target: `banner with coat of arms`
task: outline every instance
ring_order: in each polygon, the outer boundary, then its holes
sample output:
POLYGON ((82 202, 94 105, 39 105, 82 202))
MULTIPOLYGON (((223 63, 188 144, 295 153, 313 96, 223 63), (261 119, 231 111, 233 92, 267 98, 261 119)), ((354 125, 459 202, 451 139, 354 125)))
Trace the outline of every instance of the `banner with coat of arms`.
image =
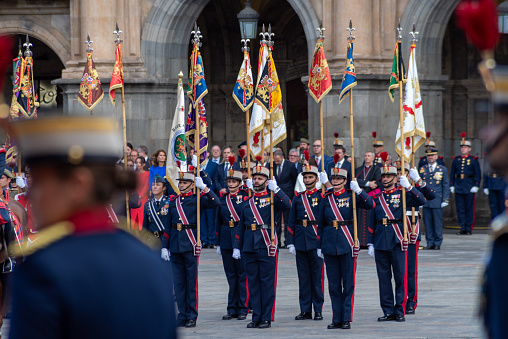
POLYGON ((233 97, 237 103, 244 112, 248 110, 252 105, 254 101, 254 96, 253 79, 251 65, 250 60, 249 53, 246 49, 244 52, 244 59, 237 78, 233 92, 233 97))
POLYGON ((84 69, 78 94, 78 100, 83 106, 89 110, 92 110, 102 99, 104 94, 100 80, 94 62, 92 58, 92 53, 88 51, 87 56, 87 61, 84 69))
POLYGON ((33 60, 31 56, 28 56, 24 58, 21 57, 19 65, 19 74, 17 68, 15 71, 20 77, 16 76, 19 80, 14 84, 13 99, 11 106, 11 117, 16 118, 24 118, 26 119, 37 118, 37 107, 39 107, 39 103, 37 102, 37 98, 34 87, 33 70, 33 60))
POLYGON ((318 104, 322 99, 332 88, 332 82, 327 61, 324 53, 323 42, 323 38, 318 39, 318 40, 314 50, 309 76, 308 86, 310 95, 312 96, 318 104))
POLYGON ((112 74, 109 93, 112 104, 115 105, 115 93, 117 89, 121 89, 124 85, 123 72, 123 66, 121 50, 122 43, 118 43, 116 48, 114 69, 112 74))
POLYGON ((177 182, 179 170, 177 163, 178 160, 181 164, 186 164, 185 143, 185 97, 181 79, 179 79, 177 94, 177 102, 170 132, 167 155, 166 168, 166 178, 171 185, 174 191, 179 195, 179 191, 177 182))
POLYGON ((355 69, 353 58, 353 43, 351 40, 348 44, 346 58, 345 72, 344 73, 340 92, 339 97, 339 105, 343 99, 351 93, 351 88, 355 87, 357 84, 355 69))

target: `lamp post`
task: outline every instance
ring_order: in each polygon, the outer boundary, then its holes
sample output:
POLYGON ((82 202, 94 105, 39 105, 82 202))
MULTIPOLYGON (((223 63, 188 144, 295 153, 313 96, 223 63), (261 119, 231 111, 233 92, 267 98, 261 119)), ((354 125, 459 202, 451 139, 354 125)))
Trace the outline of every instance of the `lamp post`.
POLYGON ((240 25, 240 30, 243 38, 254 39, 256 38, 257 30, 257 23, 259 18, 259 14, 251 6, 251 1, 247 0, 245 4, 245 8, 238 13, 237 15, 240 25))

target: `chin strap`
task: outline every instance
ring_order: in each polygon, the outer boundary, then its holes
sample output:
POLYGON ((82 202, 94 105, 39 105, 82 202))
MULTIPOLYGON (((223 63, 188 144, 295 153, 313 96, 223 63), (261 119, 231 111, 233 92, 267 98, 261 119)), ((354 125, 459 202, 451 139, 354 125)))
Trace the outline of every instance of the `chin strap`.
POLYGON ((316 184, 318 180, 316 176, 316 180, 315 178, 314 182, 310 183, 311 184, 306 184, 304 183, 306 187, 307 191, 308 190, 308 186, 315 186, 315 184, 316 184))
POLYGON ((228 185, 228 189, 234 189, 239 187, 239 185, 240 187, 242 183, 241 180, 238 184, 238 185, 232 187, 228 185))
POLYGON ((386 188, 386 186, 391 185, 392 185, 393 182, 396 178, 396 176, 394 176, 391 181, 385 184, 383 182, 383 187, 386 188))
MULTIPOLYGON (((337 187, 343 184, 346 180, 344 177, 343 179, 339 184, 333 185, 332 183, 332 187, 337 187)), ((331 184, 331 179, 330 182, 331 184)))

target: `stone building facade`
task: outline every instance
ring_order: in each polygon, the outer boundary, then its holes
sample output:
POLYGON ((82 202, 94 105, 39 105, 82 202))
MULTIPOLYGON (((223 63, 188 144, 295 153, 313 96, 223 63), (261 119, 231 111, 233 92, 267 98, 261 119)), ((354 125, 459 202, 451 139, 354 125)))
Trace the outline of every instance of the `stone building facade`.
MULTIPOLYGON (((460 132, 465 132, 473 142, 473 154, 483 158, 483 147, 478 131, 493 118, 486 104, 488 97, 476 71, 478 56, 455 25, 452 13, 460 0, 254 0, 251 5, 260 15, 258 26, 270 23, 275 34, 274 57, 281 83, 289 139, 281 144, 286 150, 301 137, 319 138, 319 107, 308 94, 306 87, 309 66, 317 36, 316 28, 322 23, 325 28, 325 51, 332 75, 333 89, 323 100, 325 151, 331 154, 333 135, 336 131, 349 146, 349 107, 347 103, 337 104, 345 60, 347 27, 351 17, 356 37, 354 54, 358 83, 354 89, 355 147, 357 159, 361 159, 364 152, 371 149, 373 130, 385 142, 386 150, 394 156, 394 142, 398 117, 398 102, 392 103, 387 94, 398 19, 403 29, 402 55, 407 59, 410 43, 409 31, 414 23, 418 32, 417 60, 426 126, 449 165, 453 156, 459 153, 460 132)), ((89 33, 93 39, 94 59, 106 94, 104 99, 94 110, 94 115, 111 116, 121 121, 121 105, 113 106, 106 96, 114 61, 114 29, 117 22, 122 31, 128 140, 135 145, 144 144, 151 150, 167 147, 169 129, 176 102, 177 73, 188 70, 192 26, 196 21, 203 35, 202 53, 209 93, 205 98, 209 122, 209 144, 238 144, 245 139, 245 116, 233 101, 231 93, 242 58, 241 37, 237 15, 244 7, 245 0, 36 0, 13 0, 0 3, 0 33, 29 35, 34 43, 35 77, 40 80, 40 87, 55 86, 53 97, 63 114, 89 114, 77 101, 77 94, 86 56, 86 37, 89 33)), ((485 197, 479 197, 478 216, 485 219, 489 215, 485 197)), ((496 58, 507 61, 506 39, 503 35, 496 58)), ((253 40, 251 46, 252 65, 257 65, 259 39, 253 40)), ((4 95, 9 98, 9 87, 4 95)), ((455 214, 450 208, 448 216, 455 214)))

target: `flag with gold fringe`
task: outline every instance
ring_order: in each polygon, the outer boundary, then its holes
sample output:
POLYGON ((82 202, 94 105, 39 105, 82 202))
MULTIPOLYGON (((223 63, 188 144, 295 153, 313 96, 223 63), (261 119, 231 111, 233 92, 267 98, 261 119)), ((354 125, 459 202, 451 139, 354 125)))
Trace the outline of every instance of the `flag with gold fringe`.
POLYGON ((242 65, 238 74, 237 78, 233 92, 233 97, 237 103, 244 112, 248 110, 252 105, 254 100, 254 96, 253 79, 251 66, 249 54, 248 50, 244 50, 244 59, 242 65))
POLYGON ((323 43, 323 38, 319 38, 315 47, 310 70, 308 83, 309 93, 318 104, 322 99, 332 88, 332 82, 328 65, 324 52, 323 43))
POLYGON ((394 102, 394 91, 399 88, 399 81, 406 82, 404 75, 405 74, 404 65, 402 57, 400 53, 401 47, 401 42, 402 41, 398 40, 395 46, 394 53, 394 57, 392 65, 392 70, 390 76, 390 82, 388 92, 389 92, 389 96, 392 102, 394 102))
POLYGON ((123 69, 122 54, 121 50, 122 44, 120 43, 116 45, 115 59, 115 63, 111 79, 109 92, 111 101, 114 106, 115 104, 115 93, 117 89, 121 89, 124 85, 124 78, 123 69))
POLYGON ((348 44, 346 58, 345 72, 344 73, 340 92, 339 97, 339 105, 345 97, 350 94, 351 88, 355 87, 357 84, 355 69, 353 58, 353 43, 351 40, 348 44))
POLYGON ((10 117, 13 119, 19 119, 19 110, 17 106, 17 97, 19 96, 20 86, 20 81, 21 65, 23 58, 21 48, 18 53, 18 57, 13 60, 13 78, 12 76, 13 92, 12 99, 10 109, 10 117))
POLYGON ((37 95, 35 94, 33 72, 33 59, 30 52, 30 55, 21 58, 21 62, 19 66, 19 82, 17 85, 16 93, 14 94, 16 97, 16 103, 11 106, 11 116, 21 118, 28 119, 37 118, 37 107, 39 107, 39 103, 37 101, 37 95))
POLYGON ((104 94, 97 70, 96 70, 94 62, 92 58, 92 53, 88 51, 87 56, 87 60, 84 69, 82 77, 78 94, 78 100, 83 106, 89 110, 92 110, 102 99, 104 94))

